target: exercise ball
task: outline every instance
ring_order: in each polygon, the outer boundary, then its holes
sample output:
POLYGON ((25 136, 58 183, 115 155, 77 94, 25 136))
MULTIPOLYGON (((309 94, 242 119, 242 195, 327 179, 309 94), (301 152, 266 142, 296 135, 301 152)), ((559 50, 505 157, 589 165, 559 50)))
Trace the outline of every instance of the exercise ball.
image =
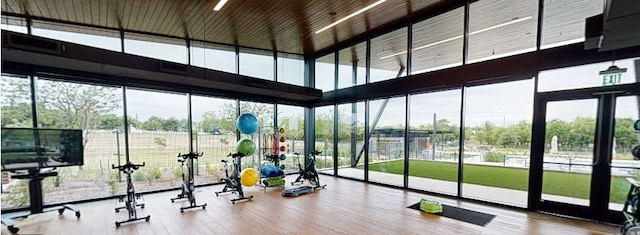
POLYGON ((254 153, 256 148, 255 143, 250 139, 244 138, 240 140, 239 140, 236 145, 236 151, 245 155, 245 156, 249 156, 253 154, 254 153))
POLYGON ((252 134, 256 132, 258 130, 259 126, 258 119, 252 114, 248 113, 244 113, 237 118, 236 125, 238 130, 243 134, 252 134))
POLYGON ((260 179, 260 175, 259 174, 255 169, 251 168, 247 168, 243 170, 242 169, 240 176, 240 180, 242 185, 247 187, 255 185, 259 180, 260 179))

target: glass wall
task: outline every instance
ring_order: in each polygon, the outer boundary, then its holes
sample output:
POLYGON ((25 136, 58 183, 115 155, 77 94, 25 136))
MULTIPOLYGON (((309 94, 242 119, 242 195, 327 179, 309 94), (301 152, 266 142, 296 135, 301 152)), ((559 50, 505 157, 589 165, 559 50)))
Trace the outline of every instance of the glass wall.
POLYGON ((524 207, 527 203, 528 175, 531 135, 531 121, 533 113, 534 79, 479 86, 468 87, 465 98, 465 141, 462 196, 466 197, 524 207))
POLYGON ((12 31, 26 34, 28 31, 26 25, 26 20, 22 18, 13 17, 2 15, 1 18, 1 24, 0 29, 5 30, 12 31))
POLYGON ((305 86, 304 79, 304 60, 303 56, 284 53, 278 53, 277 62, 277 81, 279 82, 301 86, 305 86))
POLYGON ((403 178, 404 172, 404 157, 405 153, 404 148, 405 125, 406 121, 406 97, 401 97, 380 99, 370 101, 369 106, 369 128, 371 131, 371 136, 369 140, 369 181, 399 186, 403 186, 404 182, 403 178))
POLYGON ((315 88, 323 91, 324 92, 331 91, 335 89, 335 55, 336 54, 332 53, 316 59, 315 62, 315 88))
POLYGON ((599 74, 599 73, 608 69, 612 64, 612 62, 604 62, 585 65, 550 70, 540 71, 538 77, 538 92, 562 90, 595 87, 606 85, 621 84, 626 84, 638 82, 640 78, 636 78, 636 65, 633 63, 639 63, 640 58, 617 60, 613 63, 618 67, 628 69, 619 78, 613 79, 604 79, 607 78, 599 74))
POLYGON ((274 80, 274 56, 272 51, 266 51, 241 48, 239 56, 239 71, 241 75, 243 75, 269 80, 274 80))
POLYGON ((522 53, 532 51, 536 49, 538 5, 538 0, 514 0, 510 1, 494 0, 482 0, 470 3, 469 18, 469 41, 468 62, 470 63, 488 60, 522 53))
POLYGON ((406 61, 407 55, 406 56, 407 44, 407 28, 402 28, 372 39, 371 40, 371 59, 370 77, 369 82, 374 82, 392 79, 399 77, 406 76, 407 72, 406 69, 407 65, 406 61))
POLYGON ((32 26, 32 34, 38 36, 85 45, 88 46, 104 49, 121 52, 122 48, 120 36, 120 32, 114 31, 84 27, 40 21, 33 21, 32 26))
MULTIPOLYGON (((196 168, 194 170, 196 185, 215 183, 220 182, 220 179, 224 177, 224 169, 221 160, 226 160, 229 153, 235 152, 236 136, 236 125, 237 109, 236 100, 199 96, 191 96, 192 116, 192 131, 193 151, 203 153, 203 156, 198 159, 195 163, 196 168)), ((179 171, 175 169, 174 176, 180 176, 179 171)))
POLYGON ((464 8, 459 8, 436 16, 414 24, 412 28, 412 51, 412 74, 418 74, 431 71, 462 65, 463 40, 464 26, 464 8))
POLYGON ((230 73, 236 73, 236 59, 235 48, 231 46, 226 46, 202 42, 192 41, 190 47, 191 65, 202 67, 204 68, 222 71, 230 73))
POLYGON ((186 41, 176 39, 160 37, 154 37, 154 36, 125 33, 124 47, 124 52, 126 53, 163 60, 168 61, 185 64, 188 62, 187 53, 186 41))
POLYGON ((544 1, 543 6, 543 15, 541 33, 541 49, 555 47, 584 41, 586 18, 603 13, 604 4, 604 0, 575 0, 571 1, 544 1))
POLYGON ((133 89, 126 89, 127 117, 129 121, 129 159, 133 164, 147 164, 132 174, 137 191, 143 192, 178 187, 181 179, 180 165, 177 161, 178 153, 189 153, 188 110, 188 102, 185 94, 133 89))
POLYGON ((71 166, 57 168, 58 176, 46 178, 43 182, 43 195, 45 204, 68 202, 115 195, 123 192, 126 185, 124 176, 111 169, 111 164, 125 163, 123 129, 124 131, 122 88, 55 81, 41 78, 36 81, 38 124, 39 128, 81 129, 83 133, 84 163, 82 167, 71 166))
MULTIPOLYGON (((33 127, 31 94, 30 85, 30 80, 26 77, 16 76, 8 74, 2 74, 1 79, 0 95, 1 103, 1 127, 33 127)), ((21 179, 11 179, 9 171, 2 171, 1 191, 2 209, 18 207, 27 207, 31 204, 28 190, 28 181, 21 179)), ((4 140, 1 148, 5 147, 4 140)))
POLYGON ((354 103, 338 105, 338 153, 336 156, 338 159, 338 175, 358 179, 364 179, 364 168, 365 158, 364 151, 365 119, 365 102, 357 102, 359 103, 354 103))
POLYGON ((327 173, 333 174, 333 160, 334 152, 333 154, 334 144, 334 106, 326 106, 322 107, 315 107, 315 139, 314 150, 322 152, 316 156, 316 167, 327 173))
POLYGON ((361 43, 354 46, 339 51, 338 55, 339 59, 338 72, 338 89, 340 89, 360 85, 365 84, 366 80, 366 43, 361 43), (354 66, 356 69, 354 72, 354 66))
POLYGON ((634 122, 640 120, 640 96, 637 95, 633 96, 616 97, 614 132, 614 140, 611 165, 611 184, 609 209, 621 211, 626 201, 631 184, 625 179, 628 177, 637 179, 640 174, 640 165, 637 160, 632 156, 632 151, 636 146, 640 146, 640 131, 634 131, 634 122))
POLYGON ((300 164, 304 164, 304 158, 305 153, 304 148, 304 107, 300 107, 278 104, 277 109, 278 113, 277 117, 279 129, 283 129, 285 131, 280 133, 280 137, 285 137, 285 142, 279 142, 279 145, 285 147, 285 151, 280 151, 281 154, 284 153, 286 157, 284 161, 280 163, 285 165, 285 172, 288 173, 298 172, 298 160, 300 160, 300 164), (299 154, 300 158, 295 154, 299 154))
POLYGON ((416 95, 412 95, 410 99, 410 121, 409 146, 409 187, 429 191, 452 195, 457 195, 458 172, 461 100, 461 89, 436 92, 416 95))

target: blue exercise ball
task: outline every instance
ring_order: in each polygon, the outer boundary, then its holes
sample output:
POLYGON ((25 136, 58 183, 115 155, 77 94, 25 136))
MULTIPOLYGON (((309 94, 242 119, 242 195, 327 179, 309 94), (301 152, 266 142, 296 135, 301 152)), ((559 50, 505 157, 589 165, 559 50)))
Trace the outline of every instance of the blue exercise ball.
POLYGON ((259 127, 259 123, 257 118, 255 115, 248 113, 244 113, 237 118, 237 123, 236 121, 237 129, 243 134, 252 134, 256 132, 257 131, 259 127))
POLYGON ((286 160, 286 156, 284 153, 279 156, 279 160, 286 160))

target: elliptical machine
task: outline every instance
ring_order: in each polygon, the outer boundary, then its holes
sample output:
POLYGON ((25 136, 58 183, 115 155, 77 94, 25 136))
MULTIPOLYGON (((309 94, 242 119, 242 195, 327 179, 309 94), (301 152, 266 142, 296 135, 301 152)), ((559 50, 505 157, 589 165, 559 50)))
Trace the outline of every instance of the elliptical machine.
POLYGON ((251 201, 253 197, 253 195, 246 197, 245 198, 240 179, 241 163, 241 158, 245 156, 243 153, 231 153, 226 157, 232 157, 233 161, 233 172, 229 176, 228 169, 228 160, 221 160, 224 165, 226 178, 224 178, 225 186, 222 191, 216 192, 215 191, 216 197, 223 193, 229 192, 233 194, 237 192, 238 193, 238 197, 230 200, 234 205, 236 201, 246 200, 251 201))
POLYGON ((319 175, 315 167, 315 156, 323 152, 313 150, 311 153, 307 154, 306 164, 303 170, 302 165, 300 162, 300 157, 299 153, 293 153, 297 155, 298 161, 299 171, 300 175, 298 176, 296 180, 291 183, 293 185, 296 183, 302 183, 306 180, 309 180, 309 183, 314 186, 314 189, 321 188, 325 189, 326 185, 320 185, 319 179, 319 175))
POLYGON ((189 209, 193 208, 202 207, 202 209, 206 209, 207 204, 197 205, 195 197, 195 189, 193 164, 193 160, 203 155, 203 153, 197 153, 192 152, 185 154, 178 154, 177 161, 181 163, 182 175, 182 182, 181 186, 182 192, 178 194, 176 198, 171 198, 171 203, 175 202, 175 200, 187 198, 189 202, 189 206, 184 206, 180 208, 180 212, 183 213, 185 209, 189 209), (184 168, 185 161, 187 162, 187 166, 188 174, 185 178, 184 168))
POLYGON ((127 179, 127 191, 126 195, 123 195, 118 198, 118 202, 123 202, 126 204, 124 206, 116 207, 115 210, 116 213, 125 208, 128 212, 128 220, 118 221, 115 222, 116 227, 119 227, 121 224, 135 221, 144 219, 147 223, 150 220, 150 214, 145 217, 137 217, 137 213, 136 211, 137 207, 144 208, 145 204, 143 203, 138 203, 137 200, 142 198, 139 193, 135 193, 135 189, 132 180, 131 174, 140 167, 144 167, 146 163, 140 164, 134 164, 129 161, 124 165, 118 166, 112 165, 112 169, 117 169, 125 174, 127 179))

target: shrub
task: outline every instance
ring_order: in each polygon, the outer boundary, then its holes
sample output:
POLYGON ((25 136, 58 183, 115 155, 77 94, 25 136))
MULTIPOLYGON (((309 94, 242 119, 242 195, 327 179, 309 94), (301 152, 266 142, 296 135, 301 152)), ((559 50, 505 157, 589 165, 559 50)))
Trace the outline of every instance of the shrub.
POLYGON ((159 168, 153 168, 148 172, 149 174, 149 178, 153 179, 157 179, 161 178, 162 174, 162 173, 159 168))
POLYGON ((166 141, 166 139, 158 137, 155 137, 154 140, 156 144, 160 146, 165 147, 167 146, 166 141))
POLYGON ((146 170, 140 169, 132 173, 132 177, 134 181, 142 181, 146 180, 147 176, 145 171, 146 170))
POLYGON ((52 180, 54 187, 59 187, 62 183, 64 181, 65 177, 64 175, 59 174, 57 175, 56 176, 52 178, 52 180))
POLYGON ((504 162, 505 158, 505 155, 501 153, 492 152, 488 152, 484 154, 484 161, 487 162, 504 162))
POLYGON ((224 169, 223 170, 223 166, 220 164, 210 164, 212 165, 207 164, 205 167, 205 171, 214 177, 216 181, 220 180, 222 178, 224 169))
POLYGON ((28 181, 24 180, 19 180, 17 184, 12 187, 11 188, 9 193, 6 198, 6 199, 3 199, 3 204, 6 200, 7 204, 17 206, 17 207, 22 206, 28 203, 30 199, 30 197, 28 187, 28 181))

